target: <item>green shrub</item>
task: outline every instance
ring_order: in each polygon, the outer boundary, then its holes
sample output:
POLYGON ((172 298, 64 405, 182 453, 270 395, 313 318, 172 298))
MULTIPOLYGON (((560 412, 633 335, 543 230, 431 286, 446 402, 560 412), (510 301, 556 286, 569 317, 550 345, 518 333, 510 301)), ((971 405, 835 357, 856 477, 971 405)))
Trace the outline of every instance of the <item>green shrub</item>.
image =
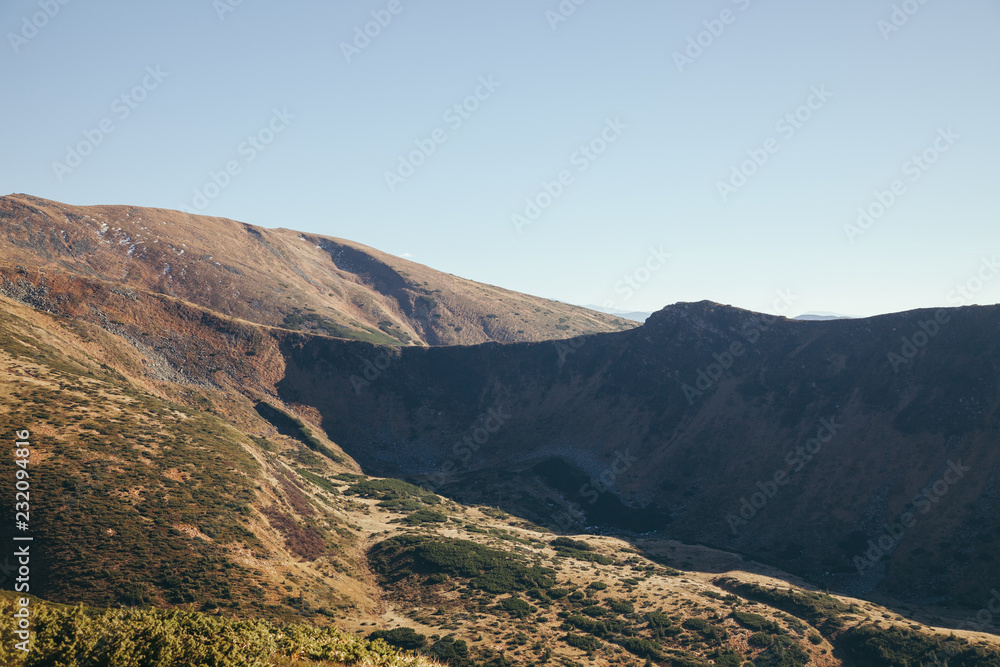
POLYGON ((771 633, 777 633, 781 631, 781 627, 775 623, 758 614, 740 611, 733 611, 732 616, 738 624, 748 629, 756 632, 763 631, 767 631, 771 633))
POLYGON ((715 580, 716 585, 729 590, 745 598, 764 603, 805 620, 817 627, 825 634, 833 633, 843 625, 842 614, 849 612, 849 606, 831 596, 825 594, 767 587, 750 583, 744 583, 732 578, 727 577, 715 580))
POLYGON ((587 651, 595 651, 602 646, 601 642, 595 637, 588 635, 583 635, 567 634, 563 639, 568 645, 587 651))
POLYGON ((810 656, 792 638, 781 636, 776 636, 772 644, 754 659, 754 667, 800 667, 810 663, 810 656))
MULTIPOLYGON (((403 655, 383 641, 371 641, 333 629, 301 624, 278 625, 262 620, 237 620, 190 611, 146 609, 99 610, 55 605, 31 597, 32 631, 31 651, 26 654, 14 648, 16 641, 11 623, 0 624, 0 663, 6 667, 96 667, 104 665, 127 667, 165 667, 199 665, 218 667, 268 667, 290 661, 293 655, 298 655, 302 667, 321 661, 350 665, 375 665, 383 667, 413 667, 420 661, 403 655)), ((14 594, 3 592, 0 596, 0 617, 12 618, 14 594)))
POLYGON ((617 636, 609 639, 629 652, 641 658, 649 658, 653 660, 660 660, 662 656, 661 648, 658 644, 646 639, 631 637, 617 636))
POLYGON ((412 513, 403 520, 410 525, 418 525, 426 523, 444 523, 448 521, 448 516, 439 511, 427 509, 423 509, 412 513))
POLYGON ((558 549, 562 548, 581 551, 591 551, 592 547, 587 542, 579 540, 575 540, 567 537, 557 537, 549 543, 553 548, 558 549))
POLYGON ((682 626, 686 629, 696 631, 700 633, 704 633, 710 628, 710 624, 705 619, 693 617, 683 621, 682 626))
POLYGON ((332 494, 339 495, 339 491, 338 487, 327 479, 321 476, 304 469, 301 469, 297 471, 303 477, 312 482, 322 489, 332 494))
POLYGON ((1000 666, 1000 650, 978 646, 969 646, 964 639, 934 636, 899 627, 883 628, 872 625, 852 627, 835 639, 834 646, 839 649, 859 667, 868 667, 877 665, 901 666, 942 664, 946 659, 948 665, 995 667, 1000 666))
POLYGON ((470 653, 467 644, 464 640, 451 637, 444 637, 433 644, 426 652, 435 658, 446 662, 454 667, 471 667, 473 663, 469 658, 470 653))
POLYGON ((522 619, 537 611, 537 608, 531 605, 522 599, 514 597, 503 599, 500 604, 501 608, 517 618, 522 619))
POLYGON ((528 565, 522 556, 492 548, 469 541, 449 538, 406 535, 388 539, 376 545, 369 551, 369 558, 374 569, 385 577, 402 578, 404 569, 425 574, 440 573, 467 580, 472 588, 495 594, 507 593, 535 588, 548 589, 555 583, 553 577, 554 571, 549 568, 528 565))
POLYGON ((412 628, 397 628, 389 630, 378 630, 371 633, 367 636, 370 640, 381 639, 391 645, 404 650, 417 650, 423 648, 426 643, 426 636, 415 632, 412 628))
POLYGON ((715 667, 740 667, 744 664, 743 655, 731 650, 718 650, 711 657, 713 658, 715 667))
POLYGON ((352 485, 345 491, 345 495, 356 495, 360 497, 384 500, 396 499, 412 497, 421 498, 427 495, 426 491, 412 484, 396 479, 372 479, 359 481, 352 485))
POLYGON ((626 600, 612 599, 608 600, 608 604, 612 611, 619 614, 629 614, 634 612, 634 604, 626 600))
POLYGON ((660 612, 649 612, 644 616, 650 628, 663 628, 672 626, 672 621, 667 615, 660 612))

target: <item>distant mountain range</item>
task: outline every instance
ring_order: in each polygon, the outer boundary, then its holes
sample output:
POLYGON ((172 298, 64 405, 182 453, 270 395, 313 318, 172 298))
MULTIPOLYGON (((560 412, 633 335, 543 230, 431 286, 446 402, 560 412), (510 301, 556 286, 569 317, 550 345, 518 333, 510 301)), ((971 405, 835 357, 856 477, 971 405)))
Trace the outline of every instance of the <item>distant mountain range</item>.
POLYGON ((825 311, 817 311, 803 314, 791 319, 794 319, 804 321, 820 321, 842 319, 853 319, 851 316, 843 315, 825 311))
POLYGON ((584 308, 616 316, 625 319, 641 323, 646 321, 652 313, 643 311, 624 311, 612 308, 608 308, 600 306, 590 305, 585 305, 584 308))

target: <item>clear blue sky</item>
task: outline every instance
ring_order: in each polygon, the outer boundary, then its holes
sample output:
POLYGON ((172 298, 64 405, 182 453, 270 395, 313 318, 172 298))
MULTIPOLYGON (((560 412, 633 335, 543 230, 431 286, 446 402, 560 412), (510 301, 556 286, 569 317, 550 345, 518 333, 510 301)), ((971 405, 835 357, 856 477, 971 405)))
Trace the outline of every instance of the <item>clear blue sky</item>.
POLYGON ((5 94, 0 191, 23 192, 74 204, 124 204, 191 209, 271 227, 286 227, 352 239, 464 277, 573 303, 610 304, 625 310, 655 310, 676 301, 710 300, 789 315, 818 310, 864 315, 928 306, 1000 302, 1000 280, 981 264, 1000 252, 998 185, 1000 146, 1000 5, 994 0, 909 2, 905 24, 890 32, 894 0, 771 2, 755 0, 583 2, 564 22, 553 20, 559 0, 293 2, 182 0, 172 2, 9 0, 0 6, 0 56, 5 94), (408 178, 386 182, 400 158, 430 141, 436 149, 408 178), (844 225, 857 224, 859 206, 878 212, 877 190, 896 198, 882 216, 850 238, 844 225), (52 165, 67 162, 67 147, 91 142, 102 125, 115 127, 70 171, 52 165), (750 152, 768 159, 741 186, 719 192, 750 152), (543 181, 559 196, 529 224, 517 229, 511 216, 526 213, 526 197, 549 205, 543 181), (386 23, 363 49, 344 54, 375 11, 386 23), (203 202, 194 197, 232 160, 240 172, 203 202), (774 309, 779 288, 796 295, 792 307, 774 309), (707 45, 678 64, 691 39, 707 45), (904 164, 927 149, 934 164, 904 164), (479 92, 462 114, 448 110, 479 92), (780 120, 799 111, 798 127, 780 120), (593 141, 600 155, 578 152, 593 141), (275 108, 295 118, 275 121, 275 108), (663 264, 650 248, 671 255, 663 264), (261 151, 245 141, 255 134, 261 151))

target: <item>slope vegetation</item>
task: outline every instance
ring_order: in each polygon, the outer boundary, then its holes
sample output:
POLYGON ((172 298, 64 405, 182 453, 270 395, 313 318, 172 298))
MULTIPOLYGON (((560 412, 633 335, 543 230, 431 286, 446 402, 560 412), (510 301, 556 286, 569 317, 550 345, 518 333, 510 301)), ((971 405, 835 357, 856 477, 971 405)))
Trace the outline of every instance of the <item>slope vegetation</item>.
MULTIPOLYGON (((167 295, 218 313, 266 325, 393 345, 435 345, 540 340, 632 328, 635 323, 609 315, 469 281, 349 241, 284 229, 268 229, 224 219, 190 215, 174 211, 123 206, 74 207, 21 194, 0 197, 0 228, 6 237, 0 245, 0 265, 9 269, 22 266, 46 273, 41 289, 62 274, 102 281, 144 299, 146 293, 167 295)), ((4 293, 16 293, 16 281, 4 293)))

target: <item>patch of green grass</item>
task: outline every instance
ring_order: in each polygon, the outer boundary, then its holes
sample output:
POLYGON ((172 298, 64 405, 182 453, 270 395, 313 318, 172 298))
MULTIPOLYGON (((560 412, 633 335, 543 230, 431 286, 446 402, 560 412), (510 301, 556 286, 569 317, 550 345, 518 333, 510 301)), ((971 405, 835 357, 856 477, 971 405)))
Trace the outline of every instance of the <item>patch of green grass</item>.
POLYGON ((592 547, 587 542, 580 540, 576 540, 566 537, 558 537, 549 542, 550 546, 558 550, 565 549, 580 551, 591 551, 592 547))
POLYGON ((443 513, 435 510, 425 509, 421 509, 409 515, 402 520, 409 525, 417 525, 429 523, 444 523, 448 521, 448 517, 443 513))
POLYGON ((587 651, 595 651, 601 648, 602 644, 597 638, 591 635, 579 635, 570 633, 563 637, 563 641, 569 645, 587 651))
POLYGON ((524 557, 514 553, 495 549, 469 541, 436 536, 404 535, 391 538, 376 545, 369 551, 369 559, 374 570, 390 581, 397 581, 413 573, 428 575, 439 573, 468 581, 470 588, 494 594, 522 591, 532 588, 550 589, 554 585, 553 570, 528 564, 524 557))
POLYGON ((509 597, 501 601, 500 606, 506 612, 519 619, 524 619, 537 610, 537 608, 531 605, 526 601, 516 597, 509 597))
POLYGON ((740 611, 733 611, 732 616, 736 622, 745 628, 757 632, 762 631, 766 631, 774 634, 783 632, 781 626, 773 622, 758 614, 740 611))
POLYGON ((724 577, 713 582, 721 587, 748 599, 764 603, 805 620, 825 634, 833 634, 845 624, 841 616, 849 611, 849 606, 831 596, 820 593, 796 590, 791 588, 783 589, 767 587, 756 584, 741 582, 730 577, 724 577))
POLYGON ((896 626, 887 629, 872 625, 864 625, 848 629, 834 641, 834 646, 841 651, 859 667, 885 666, 890 667, 905 667, 913 665, 945 664, 956 666, 1000 667, 1000 653, 996 649, 969 645, 966 640, 953 637, 942 637, 929 635, 896 626))
POLYGON ((304 469, 299 469, 297 472, 303 477, 315 484, 320 488, 334 495, 339 495, 339 487, 326 478, 304 469))
POLYGON ((380 639, 393 646, 403 650, 418 650, 422 648, 426 645, 426 636, 416 632, 411 628, 400 627, 388 630, 378 630, 373 632, 368 635, 368 639, 373 640, 380 639))
POLYGON ((353 484, 345 491, 345 495, 355 495, 361 497, 382 500, 388 500, 412 497, 419 498, 428 495, 426 491, 412 484, 396 479, 364 479, 353 484))

